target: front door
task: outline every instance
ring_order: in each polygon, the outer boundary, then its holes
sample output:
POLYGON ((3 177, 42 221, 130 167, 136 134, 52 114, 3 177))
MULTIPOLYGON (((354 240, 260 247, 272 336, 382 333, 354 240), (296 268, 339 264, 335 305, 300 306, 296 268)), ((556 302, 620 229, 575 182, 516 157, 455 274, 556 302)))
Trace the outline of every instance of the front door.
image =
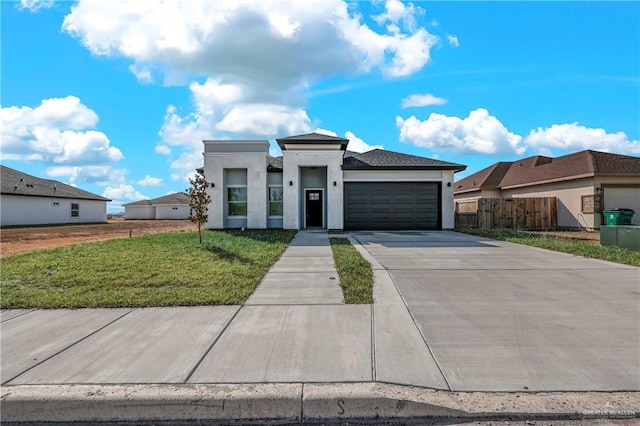
POLYGON ((306 221, 305 225, 307 228, 312 227, 323 227, 323 190, 305 190, 305 205, 306 221))

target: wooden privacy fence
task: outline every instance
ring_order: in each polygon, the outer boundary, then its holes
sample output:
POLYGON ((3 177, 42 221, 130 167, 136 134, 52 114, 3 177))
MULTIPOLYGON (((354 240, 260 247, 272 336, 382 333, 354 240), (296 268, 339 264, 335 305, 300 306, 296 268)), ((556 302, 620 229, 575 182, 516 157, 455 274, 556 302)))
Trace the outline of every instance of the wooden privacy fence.
POLYGON ((483 229, 505 228, 529 230, 543 230, 557 228, 557 216, 556 197, 536 197, 534 198, 482 198, 474 200, 455 200, 455 227, 469 227, 483 229))

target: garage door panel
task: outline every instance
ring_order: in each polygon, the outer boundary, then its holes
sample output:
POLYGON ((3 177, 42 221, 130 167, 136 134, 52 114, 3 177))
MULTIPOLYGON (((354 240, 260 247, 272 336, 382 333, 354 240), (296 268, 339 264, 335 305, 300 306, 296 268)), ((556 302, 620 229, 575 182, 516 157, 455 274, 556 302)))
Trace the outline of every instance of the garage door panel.
POLYGON ((441 229, 440 183, 435 182, 348 182, 344 186, 345 200, 345 229, 441 229))

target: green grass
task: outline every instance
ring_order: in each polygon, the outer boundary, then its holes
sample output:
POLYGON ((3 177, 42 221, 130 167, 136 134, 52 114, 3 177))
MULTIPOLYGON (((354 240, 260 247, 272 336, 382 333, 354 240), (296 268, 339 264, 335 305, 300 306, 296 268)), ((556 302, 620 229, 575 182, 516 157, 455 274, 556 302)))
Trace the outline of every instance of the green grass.
POLYGON ((523 231, 503 230, 490 230, 464 229, 459 231, 466 233, 488 238, 522 244, 585 257, 598 259, 635 266, 640 266, 640 253, 635 252, 617 247, 603 246, 587 242, 565 239, 549 236, 538 236, 523 231))
POLYGON ((128 239, 117 239, 69 246, 48 250, 11 256, 0 260, 0 307, 5 308, 60 308, 101 307, 181 306, 190 305, 242 304, 254 290, 264 275, 279 257, 295 234, 295 231, 273 230, 248 230, 246 231, 207 231, 204 236, 204 244, 199 246, 197 232, 178 232, 141 236, 128 239))
POLYGON ((373 303, 373 273, 370 264, 360 254, 347 238, 341 238, 331 237, 330 239, 333 255, 343 292, 345 303, 350 304, 369 304, 373 303))

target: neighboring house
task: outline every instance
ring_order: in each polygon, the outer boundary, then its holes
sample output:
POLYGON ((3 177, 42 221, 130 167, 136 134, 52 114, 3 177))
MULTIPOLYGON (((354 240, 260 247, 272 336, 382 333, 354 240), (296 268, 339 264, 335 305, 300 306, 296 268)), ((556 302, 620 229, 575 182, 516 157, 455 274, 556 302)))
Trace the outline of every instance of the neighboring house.
POLYGON ((346 151, 348 139, 313 133, 276 139, 284 155, 276 158, 269 156, 269 143, 265 140, 204 140, 204 167, 201 169, 210 185, 209 191, 212 201, 209 207, 207 228, 278 228, 291 229, 314 228, 343 229, 452 229, 454 225, 453 198, 453 173, 466 169, 464 165, 382 150, 357 153, 346 151))
POLYGON ((106 223, 106 205, 109 199, 54 180, 43 179, 26 174, 5 166, 0 165, 1 174, 0 179, 1 186, 0 205, 0 226, 82 223, 106 223))
POLYGON ((149 200, 143 200, 123 205, 125 209, 124 219, 128 220, 141 219, 154 219, 158 220, 167 219, 188 219, 191 214, 191 209, 189 205, 189 197, 184 193, 176 193, 149 200))
POLYGON ((559 227, 597 229, 602 223, 602 211, 618 208, 630 208, 636 212, 631 222, 640 225, 640 157, 635 157, 588 150, 556 158, 542 156, 535 156, 512 162, 499 162, 455 183, 455 201, 485 197, 557 197, 557 218, 559 227))

